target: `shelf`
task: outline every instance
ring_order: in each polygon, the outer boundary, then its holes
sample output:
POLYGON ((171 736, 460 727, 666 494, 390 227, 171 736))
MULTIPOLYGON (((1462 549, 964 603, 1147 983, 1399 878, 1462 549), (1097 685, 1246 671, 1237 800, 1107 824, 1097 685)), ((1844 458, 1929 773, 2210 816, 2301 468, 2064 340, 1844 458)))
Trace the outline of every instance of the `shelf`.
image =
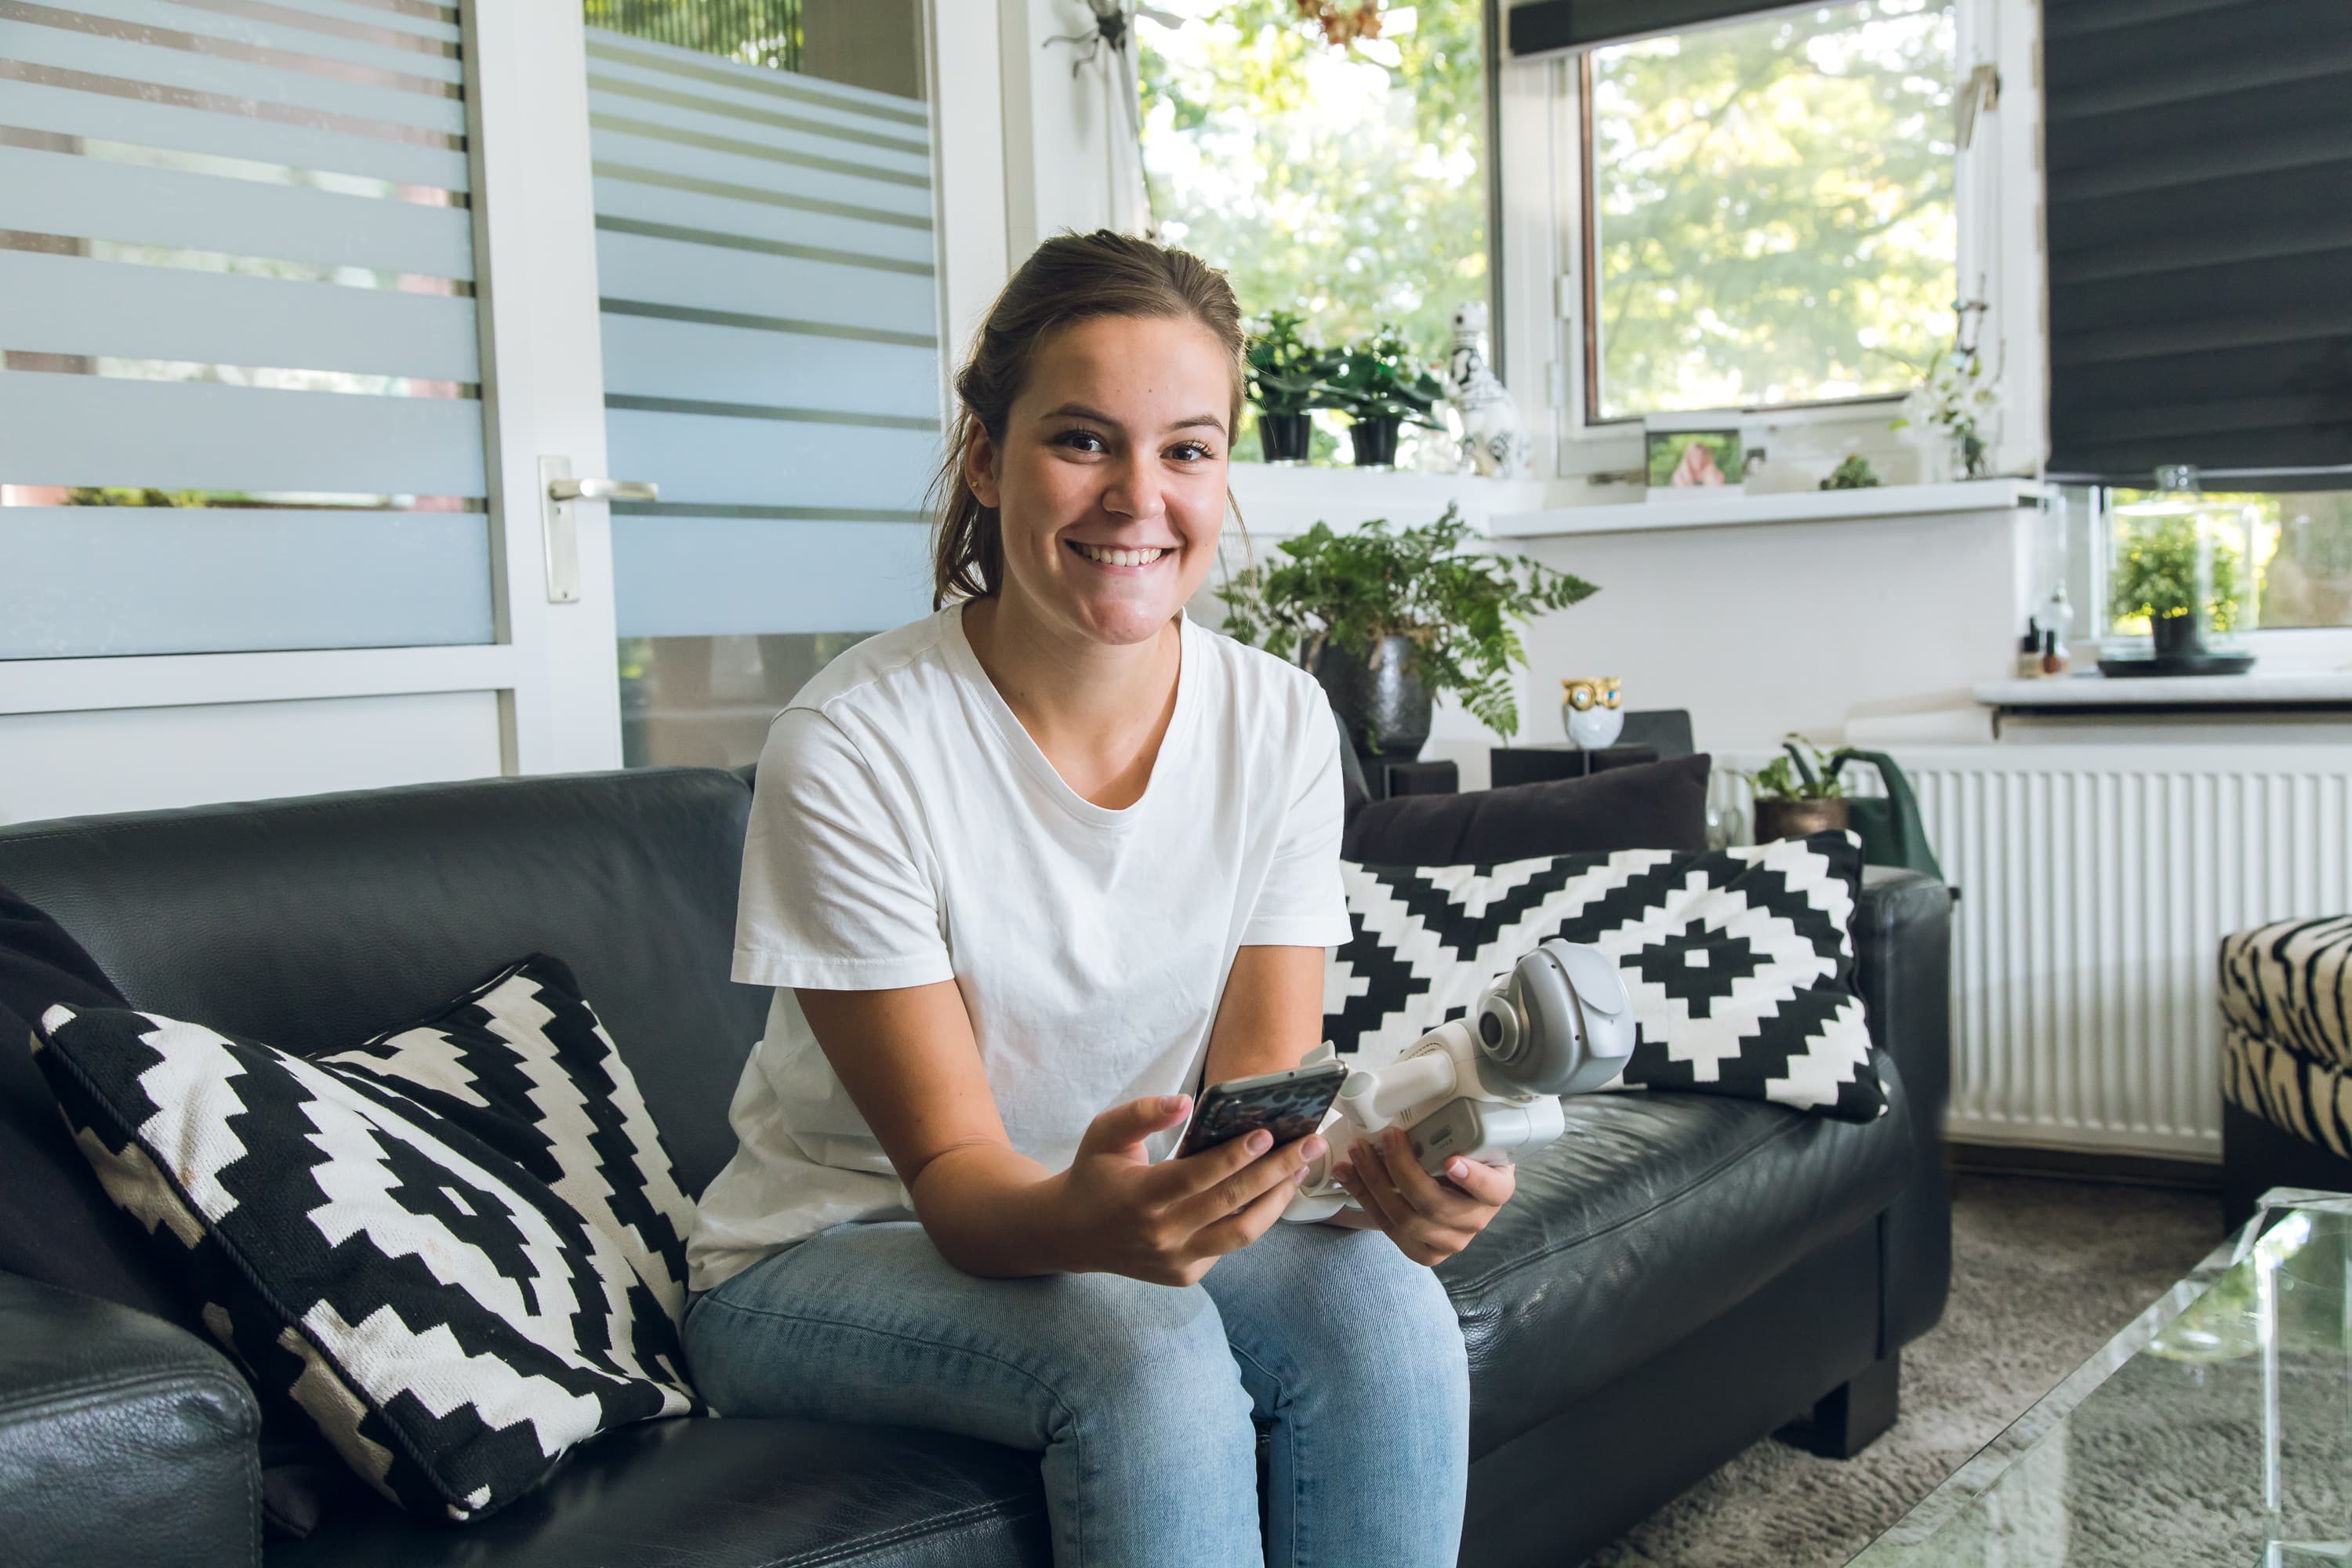
POLYGON ((1328 521, 1335 530, 1347 531, 1376 518, 1386 518, 1402 527, 1433 521, 1450 502, 1458 504, 1474 529, 1486 531, 1496 512, 1526 512, 1543 504, 1544 488, 1538 480, 1506 481, 1468 475, 1439 475, 1413 471, 1234 463, 1228 480, 1242 518, 1253 537, 1284 537, 1303 533, 1318 521, 1328 521))
POLYGON ((2258 668, 2236 676, 2108 678, 2092 671, 2041 679, 2014 679, 1978 685, 1970 693, 1977 703, 2007 710, 2159 707, 2258 708, 2352 705, 2352 671, 2312 670, 2264 673, 2258 668))
POLYGON ((2011 478, 1937 484, 1875 487, 1859 489, 1727 496, 1700 500, 1641 501, 1496 513, 1490 518, 1490 531, 1495 537, 1528 538, 1947 515, 1982 511, 2009 511, 2038 505, 2042 489, 2037 482, 2011 478))

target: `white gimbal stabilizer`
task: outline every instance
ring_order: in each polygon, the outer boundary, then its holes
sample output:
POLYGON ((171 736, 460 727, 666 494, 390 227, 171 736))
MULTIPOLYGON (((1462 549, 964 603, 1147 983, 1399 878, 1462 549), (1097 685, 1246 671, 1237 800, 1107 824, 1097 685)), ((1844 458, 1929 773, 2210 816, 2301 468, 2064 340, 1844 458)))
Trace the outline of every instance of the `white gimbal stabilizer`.
MULTIPOLYGON (((1301 1223, 1323 1220, 1353 1202, 1330 1177, 1331 1167, 1358 1139, 1373 1138, 1391 1124, 1405 1130, 1422 1168, 1436 1176, 1454 1157, 1507 1165, 1558 1139, 1565 1126, 1559 1097, 1600 1088, 1621 1072, 1634 1045, 1635 1026, 1631 1004, 1613 957, 1554 937, 1521 959, 1504 981, 1487 992, 1470 1014, 1428 1032, 1386 1066, 1350 1071, 1320 1130, 1329 1147, 1310 1166, 1282 1218, 1301 1223)), ((1300 1064, 1307 1066, 1336 1058, 1334 1047, 1326 1041, 1300 1064)))

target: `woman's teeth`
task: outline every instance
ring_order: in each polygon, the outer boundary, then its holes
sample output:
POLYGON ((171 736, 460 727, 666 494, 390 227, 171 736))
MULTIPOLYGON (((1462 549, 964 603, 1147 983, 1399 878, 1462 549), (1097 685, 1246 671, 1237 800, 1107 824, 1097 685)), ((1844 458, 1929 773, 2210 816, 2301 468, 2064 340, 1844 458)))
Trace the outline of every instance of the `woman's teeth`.
POLYGON ((1167 552, 1161 549, 1134 550, 1107 549, 1072 541, 1074 549, 1088 559, 1105 564, 1122 566, 1138 566, 1149 564, 1167 552))

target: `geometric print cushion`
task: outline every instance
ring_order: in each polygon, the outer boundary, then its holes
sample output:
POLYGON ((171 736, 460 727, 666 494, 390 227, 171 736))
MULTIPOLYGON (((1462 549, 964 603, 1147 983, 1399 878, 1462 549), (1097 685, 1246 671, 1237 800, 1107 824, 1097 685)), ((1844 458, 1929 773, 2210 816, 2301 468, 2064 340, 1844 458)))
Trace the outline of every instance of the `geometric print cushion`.
POLYGON ((207 1328, 254 1380, 268 1423, 297 1410, 364 1480, 401 1507, 457 1521, 479 1519, 532 1489, 571 1447, 616 1425, 698 1412, 670 1317, 619 1244, 509 1154, 373 1077, 179 1021, 131 1011, 57 1006, 42 1017, 33 1045, 70 1131, 114 1203, 139 1221, 184 1279, 207 1328))
POLYGON ((2219 996, 2225 1020, 2237 1029, 2286 1047, 2313 1061, 2338 1068, 2352 1068, 2352 916, 2283 921, 2225 936, 2220 947, 2219 996))
POLYGON ((356 1048, 314 1058, 352 1077, 369 1079, 408 1097, 517 1162, 614 1242, 677 1326, 685 1308, 685 1238, 693 1213, 631 1072, 563 963, 536 953, 502 971, 427 1019, 356 1048))
POLYGON ((1686 1090, 1759 1100, 1846 1120, 1870 1121, 1886 1110, 1885 1091, 1874 1066, 1863 1005, 1851 987, 1854 961, 1849 929, 1862 875, 1859 839, 1842 832, 1705 852, 1640 850, 1567 855, 1489 866, 1402 868, 1341 864, 1354 934, 1326 968, 1324 1034, 1339 1050, 1385 1062, 1438 1024, 1466 1015, 1487 987, 1549 937, 1596 947, 1617 960, 1637 1026, 1635 1047, 1619 1082, 1624 1087, 1686 1090))

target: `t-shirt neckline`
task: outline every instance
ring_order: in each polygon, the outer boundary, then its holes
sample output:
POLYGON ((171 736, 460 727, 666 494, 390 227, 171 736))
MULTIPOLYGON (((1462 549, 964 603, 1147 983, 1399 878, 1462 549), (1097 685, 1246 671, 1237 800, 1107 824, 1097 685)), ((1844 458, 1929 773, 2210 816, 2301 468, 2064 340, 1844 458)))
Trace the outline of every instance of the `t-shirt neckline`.
POLYGON ((972 691, 974 700, 990 718, 1017 763, 1072 816, 1089 826, 1124 830, 1144 818, 1148 808, 1175 787, 1167 782, 1187 742, 1191 719, 1198 702, 1200 634, 1186 612, 1179 606, 1180 652, 1175 704, 1143 794, 1131 805, 1113 810, 1086 800, 1059 773, 1003 697, 978 659, 966 635, 962 618, 970 599, 943 608, 945 640, 955 672, 972 691))

